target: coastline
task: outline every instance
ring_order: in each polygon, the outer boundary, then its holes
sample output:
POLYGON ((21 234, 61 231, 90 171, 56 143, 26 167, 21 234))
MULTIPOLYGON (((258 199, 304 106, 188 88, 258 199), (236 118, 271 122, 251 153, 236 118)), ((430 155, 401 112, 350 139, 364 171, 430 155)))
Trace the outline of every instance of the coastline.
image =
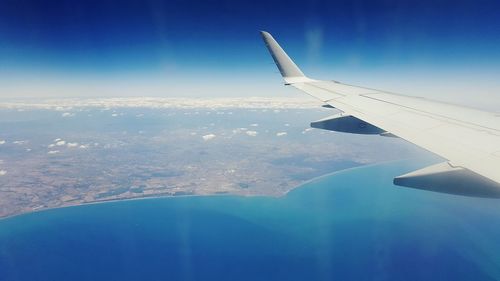
POLYGON ((0 217, 0 223, 4 221, 22 216, 54 210, 68 208, 99 204, 123 202, 130 201, 141 200, 164 199, 168 199, 192 197, 207 197, 222 196, 226 197, 230 196, 250 198, 251 197, 257 197, 280 198, 287 196, 291 192, 297 189, 305 187, 310 184, 328 177, 343 173, 354 171, 360 169, 368 168, 381 165, 386 165, 394 163, 415 160, 417 158, 409 158, 405 159, 401 159, 397 160, 385 161, 357 166, 339 170, 328 173, 305 181, 279 195, 275 196, 257 194, 247 195, 227 193, 223 194, 194 194, 172 195, 154 195, 128 198, 106 199, 96 201, 80 203, 73 205, 69 205, 53 207, 41 208, 34 210, 2 217, 0 217))
MULTIPOLYGON (((418 157, 409 157, 411 158, 406 158, 395 160, 384 161, 368 164, 343 169, 329 173, 310 179, 291 189, 286 192, 281 196, 286 196, 288 193, 300 188, 306 187, 306 185, 310 184, 328 177, 336 175, 342 173, 349 172, 360 169, 373 167, 381 165, 387 165, 394 164, 400 162, 405 162, 409 163, 411 161, 422 161, 422 159, 426 159, 428 158, 418 157)), ((430 161, 428 160, 424 160, 428 162, 430 161)), ((432 159, 430 162, 433 163, 432 159)))

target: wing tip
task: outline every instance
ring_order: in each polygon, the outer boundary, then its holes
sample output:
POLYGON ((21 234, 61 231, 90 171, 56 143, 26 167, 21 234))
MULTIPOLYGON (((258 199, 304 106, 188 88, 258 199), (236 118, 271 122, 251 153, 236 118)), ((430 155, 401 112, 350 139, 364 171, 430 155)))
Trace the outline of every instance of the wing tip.
POLYGON ((262 37, 268 37, 272 36, 269 32, 262 30, 259 31, 259 32, 262 37))
POLYGON ((303 79, 307 77, 303 73, 293 61, 286 53, 270 33, 266 31, 261 30, 260 33, 263 39, 265 44, 274 60, 281 74, 285 80, 285 82, 287 78, 299 78, 303 79))

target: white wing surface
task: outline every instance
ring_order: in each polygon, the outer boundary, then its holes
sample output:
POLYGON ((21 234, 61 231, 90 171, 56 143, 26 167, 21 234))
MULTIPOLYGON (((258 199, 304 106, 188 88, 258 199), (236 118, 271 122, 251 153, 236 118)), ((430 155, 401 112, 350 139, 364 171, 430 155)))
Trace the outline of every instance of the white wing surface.
POLYGON ((398 185, 441 192, 463 195, 485 197, 500 197, 500 116, 492 113, 429 100, 422 98, 410 97, 368 88, 349 85, 333 81, 323 81, 311 79, 305 76, 269 33, 261 32, 262 37, 281 73, 286 83, 340 110, 342 113, 311 123, 312 127, 351 133, 366 134, 379 134, 399 137, 417 145, 444 158, 445 162, 394 178, 394 183, 398 185))

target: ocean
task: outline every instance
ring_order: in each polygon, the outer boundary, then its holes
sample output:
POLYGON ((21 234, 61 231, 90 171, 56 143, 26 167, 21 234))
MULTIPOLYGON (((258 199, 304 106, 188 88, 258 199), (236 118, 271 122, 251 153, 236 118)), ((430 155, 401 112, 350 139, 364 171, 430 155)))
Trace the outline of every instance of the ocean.
POLYGON ((0 220, 0 280, 74 280, 366 280, 500 280, 500 200, 470 198, 397 187, 392 185, 392 177, 419 167, 416 163, 395 162, 346 170, 316 179, 282 197, 199 196, 149 199, 103 203, 43 211, 0 220))

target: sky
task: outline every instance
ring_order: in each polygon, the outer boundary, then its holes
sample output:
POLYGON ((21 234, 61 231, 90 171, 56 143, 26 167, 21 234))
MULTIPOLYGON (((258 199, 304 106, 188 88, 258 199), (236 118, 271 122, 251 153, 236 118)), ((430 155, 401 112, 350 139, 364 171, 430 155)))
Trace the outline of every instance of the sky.
POLYGON ((410 1, 392 0, 358 1, 190 0, 86 0, 0 0, 0 98, 155 96, 168 97, 283 96, 299 94, 282 86, 281 79, 259 35, 259 30, 270 31, 307 75, 319 79, 330 79, 414 95, 428 96, 443 100, 471 103, 494 109, 500 104, 500 39, 500 19, 497 15, 500 5, 497 1, 452 1, 432 0, 410 1))

